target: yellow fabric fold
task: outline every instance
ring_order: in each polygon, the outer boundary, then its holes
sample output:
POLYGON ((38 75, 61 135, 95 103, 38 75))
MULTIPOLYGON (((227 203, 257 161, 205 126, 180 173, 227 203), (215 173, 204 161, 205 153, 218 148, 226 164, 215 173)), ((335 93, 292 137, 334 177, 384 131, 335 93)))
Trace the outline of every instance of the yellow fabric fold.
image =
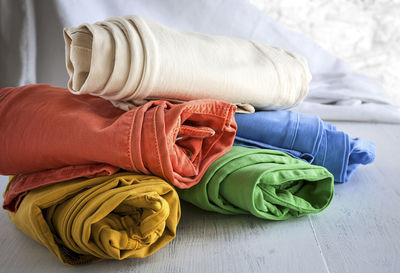
POLYGON ((83 264, 104 259, 143 258, 155 252, 175 237, 176 233, 176 228, 180 218, 180 205, 178 196, 173 187, 159 177, 129 173, 119 173, 114 175, 98 177, 89 179, 81 178, 55 184, 30 191, 22 201, 16 213, 8 212, 13 223, 27 235, 45 246, 59 258, 63 263, 72 265, 83 264))

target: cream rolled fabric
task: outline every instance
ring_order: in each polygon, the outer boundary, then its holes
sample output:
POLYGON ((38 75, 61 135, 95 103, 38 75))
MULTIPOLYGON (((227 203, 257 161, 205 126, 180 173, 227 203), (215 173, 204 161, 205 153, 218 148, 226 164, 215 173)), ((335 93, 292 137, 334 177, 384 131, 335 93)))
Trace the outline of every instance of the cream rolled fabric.
POLYGON ((128 16, 113 18, 93 24, 83 24, 76 28, 68 28, 63 31, 66 45, 66 63, 69 76, 68 89, 75 94, 89 94, 101 97, 111 101, 120 108, 127 110, 138 104, 143 104, 144 100, 161 99, 184 101, 211 98, 236 103, 243 112, 252 112, 256 109, 269 110, 287 108, 299 104, 307 94, 311 78, 306 59, 299 55, 277 48, 247 40, 175 30, 137 16, 128 16))

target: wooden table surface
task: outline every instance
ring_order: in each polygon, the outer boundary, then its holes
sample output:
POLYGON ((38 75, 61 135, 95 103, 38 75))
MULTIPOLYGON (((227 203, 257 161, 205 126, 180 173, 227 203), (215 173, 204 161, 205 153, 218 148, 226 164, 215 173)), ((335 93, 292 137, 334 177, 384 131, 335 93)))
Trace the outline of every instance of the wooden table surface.
MULTIPOLYGON (((335 196, 330 206, 322 213, 282 222, 273 222, 259 219, 252 216, 227 216, 203 211, 187 203, 182 203, 182 218, 180 222, 176 239, 148 258, 119 261, 107 261, 80 267, 71 267, 61 264, 56 257, 44 247, 26 236, 14 227, 4 210, 0 211, 0 272, 53 272, 174 272, 244 272, 326 272, 330 273, 357 272, 367 273, 400 272, 400 161, 397 157, 400 153, 400 125, 351 123, 335 123, 339 128, 354 137, 358 136, 377 143, 377 157, 373 164, 360 167, 348 183, 335 185, 335 196)), ((0 190, 4 190, 8 178, 0 176, 0 190)))

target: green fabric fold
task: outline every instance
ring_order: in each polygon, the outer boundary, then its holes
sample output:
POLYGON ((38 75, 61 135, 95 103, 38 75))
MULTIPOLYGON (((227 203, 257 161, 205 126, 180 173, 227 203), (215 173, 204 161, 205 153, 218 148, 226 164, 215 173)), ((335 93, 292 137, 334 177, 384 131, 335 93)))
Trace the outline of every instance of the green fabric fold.
POLYGON ((276 220, 284 220, 322 211, 328 206, 332 199, 334 191, 334 184, 333 175, 324 168, 319 166, 315 166, 279 151, 264 149, 256 149, 234 146, 229 152, 218 159, 210 166, 198 184, 188 189, 178 191, 181 198, 205 210, 226 214, 252 214, 263 219, 276 220))

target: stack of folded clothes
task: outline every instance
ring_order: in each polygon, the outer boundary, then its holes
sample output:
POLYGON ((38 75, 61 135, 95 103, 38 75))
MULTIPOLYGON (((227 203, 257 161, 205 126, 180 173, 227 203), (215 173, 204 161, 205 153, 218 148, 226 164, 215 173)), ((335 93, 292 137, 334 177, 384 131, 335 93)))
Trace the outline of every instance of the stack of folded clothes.
POLYGON ((283 110, 299 104, 307 94, 311 76, 305 59, 300 55, 251 41, 175 30, 136 16, 126 16, 64 30, 67 70, 70 77, 68 89, 41 84, 0 89, 0 174, 11 175, 5 194, 3 208, 8 210, 12 222, 26 234, 45 246, 65 264, 82 264, 105 259, 119 259, 149 256, 175 237, 180 215, 180 198, 206 210, 227 214, 251 214, 263 219, 284 220, 322 211, 330 204, 334 191, 334 182, 346 182, 359 164, 368 164, 374 160, 375 145, 357 138, 353 139, 317 117, 283 110))

